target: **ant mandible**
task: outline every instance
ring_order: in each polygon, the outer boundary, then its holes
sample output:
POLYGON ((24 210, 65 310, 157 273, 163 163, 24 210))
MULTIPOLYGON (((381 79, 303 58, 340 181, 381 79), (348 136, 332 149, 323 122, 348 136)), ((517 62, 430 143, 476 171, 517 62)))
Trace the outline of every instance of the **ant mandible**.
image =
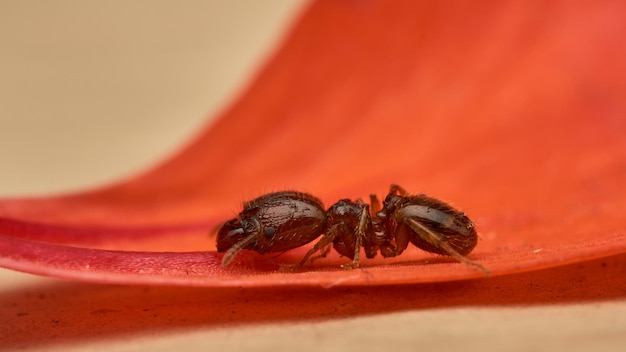
POLYGON ((466 215, 440 200, 422 195, 410 195, 400 186, 393 184, 382 204, 375 194, 370 195, 371 213, 370 206, 359 200, 341 199, 325 211, 322 202, 310 194, 292 191, 275 192, 267 194, 245 203, 238 217, 226 222, 219 230, 216 243, 218 252, 226 252, 222 261, 223 266, 229 265, 240 251, 246 249, 262 253, 281 252, 302 246, 323 235, 296 265, 283 265, 283 270, 297 270, 310 260, 327 255, 331 246, 341 255, 353 259, 342 267, 349 269, 358 268, 360 261, 360 250, 362 246, 367 258, 374 258, 379 251, 384 258, 399 256, 407 247, 409 242, 425 251, 450 256, 463 263, 477 268, 488 275, 488 269, 466 257, 477 244, 477 235, 473 223, 466 215), (318 251, 318 256, 311 258, 318 251))

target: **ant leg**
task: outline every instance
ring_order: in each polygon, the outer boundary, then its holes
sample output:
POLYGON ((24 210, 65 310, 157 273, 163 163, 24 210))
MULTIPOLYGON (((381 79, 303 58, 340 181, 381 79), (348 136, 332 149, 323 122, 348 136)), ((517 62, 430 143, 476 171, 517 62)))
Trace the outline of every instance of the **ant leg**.
POLYGON ((316 260, 321 258, 325 258, 329 253, 331 249, 332 246, 329 244, 320 251, 320 254, 317 255, 312 257, 311 256, 307 263, 312 263, 316 260))
POLYGON ((403 196, 407 195, 408 193, 404 188, 396 184, 391 184, 389 193, 393 194, 397 193, 398 195, 403 196))
POLYGON ((490 272, 487 268, 480 264, 472 261, 459 253, 442 238, 442 236, 431 231, 426 227, 414 219, 406 218, 405 220, 409 227, 424 240, 433 246, 441 249, 449 255, 459 261, 469 266, 475 267, 483 272, 485 276, 489 276, 490 272))
POLYGON ((345 264, 344 264, 340 266, 344 269, 350 270, 351 269, 355 269, 359 267, 360 257, 360 249, 362 245, 362 236, 358 233, 357 236, 355 246, 355 250, 352 262, 345 264))
POLYGON ((309 258, 315 253, 319 251, 326 252, 325 248, 331 245, 336 237, 338 233, 337 228, 343 223, 339 223, 332 226, 322 237, 305 255, 297 264, 291 265, 281 265, 281 271, 293 271, 297 270, 301 267, 308 262, 309 258))
POLYGON ((371 213, 372 217, 377 217, 376 213, 380 212, 382 209, 382 205, 376 194, 370 194, 371 213))
POLYGON ((384 258, 395 257, 399 254, 395 246, 391 244, 387 243, 386 244, 380 245, 379 248, 381 254, 384 258))
POLYGON ((248 245, 256 239, 255 236, 251 235, 236 243, 229 249, 228 250, 222 259, 222 265, 224 266, 228 266, 232 261, 234 259, 238 252, 242 250, 248 245))
POLYGON ((363 240, 366 235, 366 229, 368 224, 369 206, 365 205, 363 208, 359 217, 359 222, 356 233, 356 238, 355 249, 352 262, 347 264, 342 265, 342 268, 347 269, 355 269, 359 267, 360 257, 360 250, 363 244, 363 240))

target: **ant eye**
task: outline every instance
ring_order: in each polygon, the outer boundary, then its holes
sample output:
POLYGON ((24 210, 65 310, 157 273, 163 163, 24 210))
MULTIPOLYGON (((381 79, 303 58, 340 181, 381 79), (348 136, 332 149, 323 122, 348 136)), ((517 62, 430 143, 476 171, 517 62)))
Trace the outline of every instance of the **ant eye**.
POLYGON ((272 227, 266 227, 264 230, 264 235, 269 238, 273 237, 274 236, 276 232, 274 228, 272 227))

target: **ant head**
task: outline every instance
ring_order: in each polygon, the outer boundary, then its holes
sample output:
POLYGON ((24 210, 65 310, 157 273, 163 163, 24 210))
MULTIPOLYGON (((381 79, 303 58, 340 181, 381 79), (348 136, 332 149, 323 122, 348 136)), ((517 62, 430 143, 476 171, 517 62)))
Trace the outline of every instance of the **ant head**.
POLYGON ((244 239, 245 231, 239 219, 235 218, 225 223, 221 228, 218 233, 216 244, 218 252, 224 252, 233 247, 237 243, 244 239))

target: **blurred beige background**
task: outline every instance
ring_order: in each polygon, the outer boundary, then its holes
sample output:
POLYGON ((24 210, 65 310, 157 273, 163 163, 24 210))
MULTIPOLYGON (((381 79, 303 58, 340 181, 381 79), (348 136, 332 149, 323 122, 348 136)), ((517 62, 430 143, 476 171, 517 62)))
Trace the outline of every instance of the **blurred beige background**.
MULTIPOLYGON (((215 114, 233 99, 281 38, 281 34, 304 5, 302 0, 122 1, 36 1, 0 0, 0 178, 0 197, 53 194, 93 187, 135 174, 174 152, 215 114)), ((43 345, 38 350, 115 351, 295 350, 426 351, 442 350, 571 351, 617 351, 626 345, 626 303, 619 301, 523 307, 447 307, 356 317, 344 320, 287 322, 261 322, 220 327, 196 325, 183 329, 102 336, 87 340, 69 338, 68 345, 43 345)), ((0 269, 0 351, 15 348, 3 325, 2 315, 18 306, 26 313, 30 302, 39 302, 43 295, 73 287, 89 291, 90 284, 65 284, 60 280, 38 277, 0 269)), ((47 318, 23 325, 32 330, 65 322, 47 318)), ((134 289, 103 285, 102 290, 114 297, 134 289)), ((95 309, 107 306, 107 298, 98 298, 95 309)), ((91 319, 90 323, 105 321, 105 317, 91 319)))
POLYGON ((134 174, 173 153, 226 104, 231 101, 280 40, 282 34, 303 6, 303 0, 275 0, 145 1, 73 1, 67 0, 43 1, 0 0, 0 166, 0 197, 57 193, 91 187, 134 174))

